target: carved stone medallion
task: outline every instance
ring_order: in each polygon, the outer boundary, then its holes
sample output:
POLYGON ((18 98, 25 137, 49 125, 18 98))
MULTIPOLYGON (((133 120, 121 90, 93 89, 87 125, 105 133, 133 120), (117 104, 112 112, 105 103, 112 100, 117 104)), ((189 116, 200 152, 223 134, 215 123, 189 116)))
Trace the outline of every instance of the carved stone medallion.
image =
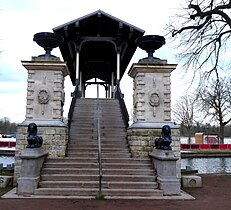
POLYGON ((50 98, 48 91, 45 89, 43 89, 39 91, 38 96, 38 102, 41 104, 47 104, 49 100, 49 96, 50 98))

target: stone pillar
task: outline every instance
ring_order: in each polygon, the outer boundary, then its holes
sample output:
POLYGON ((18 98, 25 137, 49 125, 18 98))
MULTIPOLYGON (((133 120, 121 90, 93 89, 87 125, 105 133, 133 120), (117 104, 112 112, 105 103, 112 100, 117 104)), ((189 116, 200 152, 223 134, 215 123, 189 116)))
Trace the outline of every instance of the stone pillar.
POLYGON ((32 61, 22 61, 23 66, 28 70, 27 100, 26 113, 26 121, 50 121, 53 125, 55 121, 56 122, 63 122, 63 108, 65 96, 64 89, 64 77, 69 74, 68 70, 65 63, 60 61, 50 61, 38 60, 37 61, 35 57, 32 61))
POLYGON ((178 176, 180 176, 180 139, 179 126, 175 125, 171 120, 171 88, 170 73, 176 68, 177 64, 167 64, 167 61, 154 58, 154 59, 146 61, 144 60, 136 64, 133 64, 128 74, 133 78, 133 123, 128 129, 128 140, 131 151, 133 157, 141 158, 144 157, 148 157, 154 148, 154 140, 161 136, 162 125, 169 125, 172 131, 172 137, 173 141, 171 145, 174 153, 175 157, 179 158, 177 162, 177 172, 178 176))
POLYGON ((152 122, 150 123, 157 122, 171 122, 171 90, 170 73, 176 68, 177 64, 168 64, 164 62, 162 63, 153 63, 149 64, 143 63, 133 64, 128 74, 133 78, 133 88, 134 92, 133 99, 133 106, 134 110, 133 111, 134 123, 139 122, 152 122))
POLYGON ((63 109, 65 96, 64 89, 64 79, 69 73, 65 62, 60 61, 60 59, 56 57, 42 58, 33 56, 31 61, 22 61, 23 66, 28 70, 27 91, 26 118, 17 128, 17 134, 15 158, 15 166, 14 183, 15 183, 20 174, 21 162, 20 156, 22 151, 27 147, 27 128, 30 122, 36 123, 38 128, 38 135, 42 136, 43 140, 43 147, 46 152, 48 152, 48 158, 60 158, 65 156, 66 147, 68 140, 68 127, 63 120, 63 109))
POLYGON ((38 183, 40 179, 40 171, 42 167, 44 161, 47 154, 42 148, 36 148, 30 149, 32 148, 26 148, 26 149, 22 151, 22 153, 20 156, 21 160, 22 158, 21 171, 20 176, 18 180, 17 194, 21 195, 34 194, 35 189, 38 187, 38 183))
POLYGON ((157 173, 157 181, 159 185, 160 190, 163 190, 163 194, 168 196, 173 195, 180 195, 180 190, 181 186, 180 182, 180 178, 177 178, 176 162, 179 158, 175 157, 173 151, 156 149, 150 155, 157 173))

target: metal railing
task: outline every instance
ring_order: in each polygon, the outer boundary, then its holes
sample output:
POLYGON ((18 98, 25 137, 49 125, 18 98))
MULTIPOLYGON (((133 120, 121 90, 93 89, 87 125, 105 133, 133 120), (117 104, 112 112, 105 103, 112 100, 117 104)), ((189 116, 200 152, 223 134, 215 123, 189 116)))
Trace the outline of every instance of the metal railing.
POLYGON ((119 100, 120 107, 122 112, 123 119, 126 126, 127 128, 129 125, 129 116, 125 103, 123 98, 124 98, 120 88, 120 84, 121 83, 117 82, 114 93, 115 98, 119 100))
POLYGON ((78 82, 76 82, 76 84, 74 92, 72 94, 72 100, 71 102, 69 111, 68 116, 68 126, 70 129, 70 125, 72 118, 73 114, 75 105, 76 103, 76 99, 81 97, 81 92, 80 94, 78 82))
POLYGON ((99 84, 97 84, 97 133, 98 149, 98 155, 99 171, 99 196, 101 195, 102 189, 102 175, 103 177, 102 170, 102 155, 101 140, 100 125, 101 127, 100 120, 100 112, 99 95, 99 84))

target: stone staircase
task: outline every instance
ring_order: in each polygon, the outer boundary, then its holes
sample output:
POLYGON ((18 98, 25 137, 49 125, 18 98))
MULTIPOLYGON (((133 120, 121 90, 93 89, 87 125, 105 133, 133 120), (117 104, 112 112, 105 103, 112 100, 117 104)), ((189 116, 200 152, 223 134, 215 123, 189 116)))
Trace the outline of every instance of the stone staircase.
MULTIPOLYGON (((70 129, 70 138, 65 158, 61 159, 47 159, 41 173, 41 180, 35 194, 39 196, 53 196, 60 197, 64 196, 82 198, 93 198, 98 195, 99 183, 98 155, 97 132, 97 110, 96 112, 97 103, 97 99, 77 99, 75 109, 73 116, 70 129)), ((125 199, 137 199, 141 198, 150 199, 163 195, 162 191, 158 190, 158 186, 156 182, 156 176, 152 165, 150 159, 132 159, 130 153, 126 138, 126 128, 122 118, 118 100, 114 99, 100 99, 101 134, 103 173, 102 184, 102 194, 108 199, 112 198, 116 199, 120 198, 125 199)))

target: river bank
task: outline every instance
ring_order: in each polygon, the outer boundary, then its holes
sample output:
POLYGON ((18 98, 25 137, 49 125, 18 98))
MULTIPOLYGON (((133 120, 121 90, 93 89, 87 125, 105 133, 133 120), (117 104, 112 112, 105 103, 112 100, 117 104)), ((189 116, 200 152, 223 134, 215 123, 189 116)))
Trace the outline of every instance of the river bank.
POLYGON ((231 150, 181 150, 181 158, 194 158, 199 157, 197 158, 201 157, 200 158, 206 157, 204 158, 211 157, 231 157, 231 150))

